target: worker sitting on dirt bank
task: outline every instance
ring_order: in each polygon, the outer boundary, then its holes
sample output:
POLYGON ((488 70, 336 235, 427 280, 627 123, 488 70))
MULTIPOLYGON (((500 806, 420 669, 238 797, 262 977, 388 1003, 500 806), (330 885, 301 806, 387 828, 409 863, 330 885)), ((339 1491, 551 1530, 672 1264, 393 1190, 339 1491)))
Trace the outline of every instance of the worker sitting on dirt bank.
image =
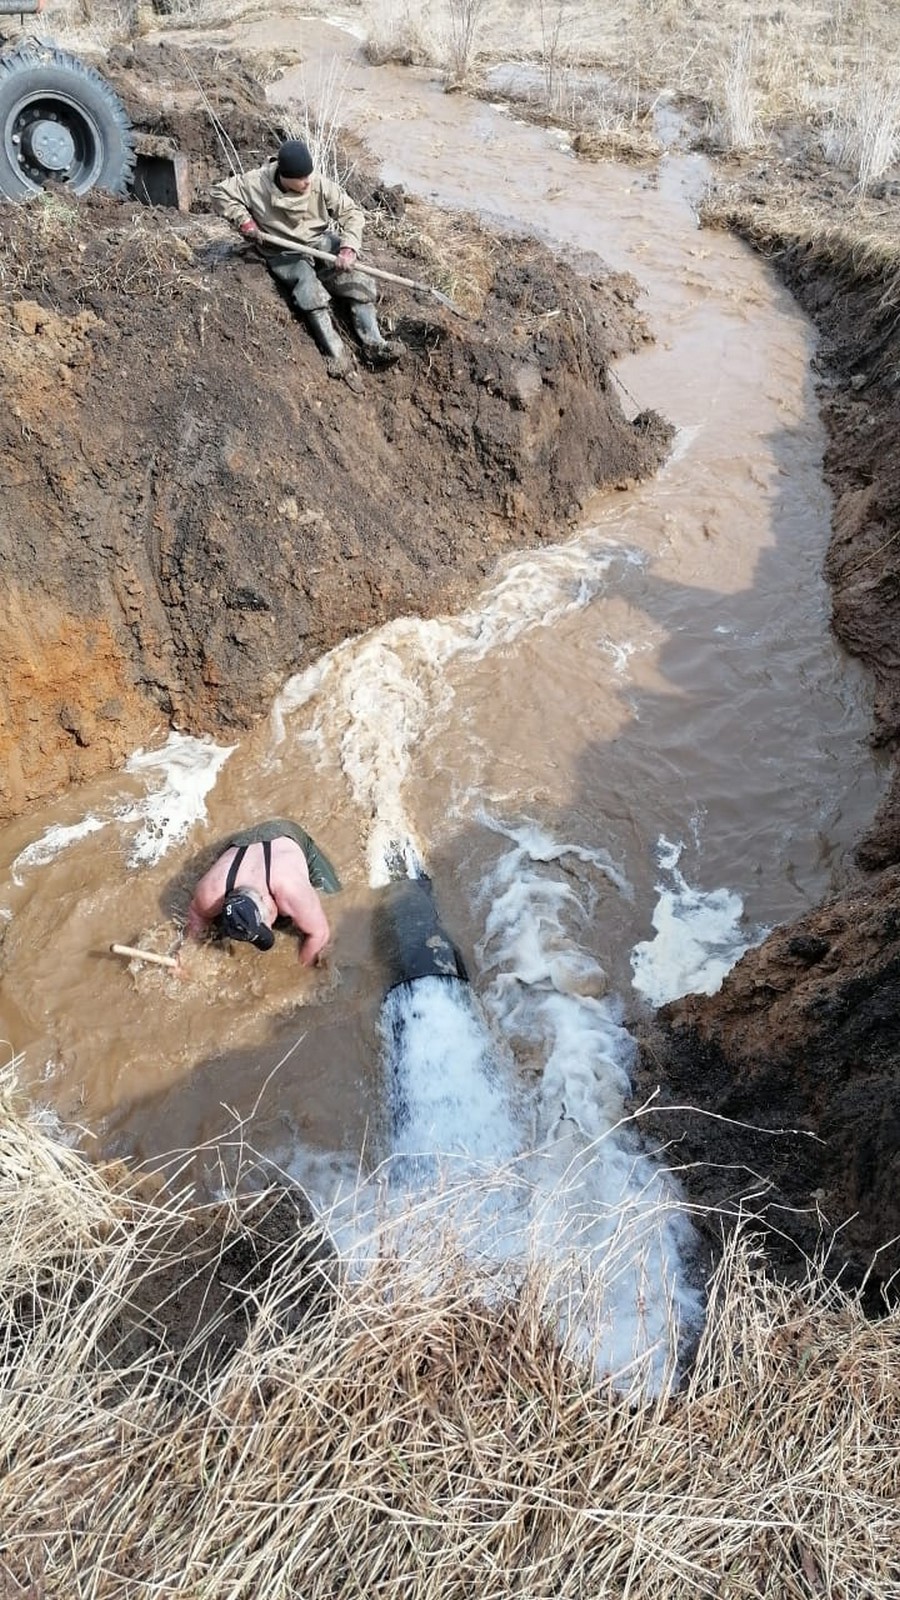
POLYGON ((292 302, 307 324, 326 361, 328 375, 345 378, 352 369, 352 359, 333 322, 329 308, 330 296, 346 301, 352 326, 365 355, 374 365, 388 365, 401 357, 403 345, 383 337, 375 313, 376 287, 373 279, 355 266, 365 223, 364 212, 338 184, 315 172, 311 151, 303 141, 291 138, 282 144, 276 157, 263 166, 216 183, 210 192, 215 211, 237 226, 242 236, 258 247, 275 279, 290 289, 292 302), (323 263, 303 253, 304 244, 333 256, 333 262, 323 263))
POLYGON ((332 865, 304 829, 289 821, 277 818, 234 834, 222 854, 196 885, 187 916, 187 937, 198 937, 215 923, 223 937, 248 942, 265 952, 274 944, 273 927, 293 925, 301 935, 299 958, 305 967, 314 964, 329 939, 329 927, 317 890, 332 894, 342 887, 332 865))

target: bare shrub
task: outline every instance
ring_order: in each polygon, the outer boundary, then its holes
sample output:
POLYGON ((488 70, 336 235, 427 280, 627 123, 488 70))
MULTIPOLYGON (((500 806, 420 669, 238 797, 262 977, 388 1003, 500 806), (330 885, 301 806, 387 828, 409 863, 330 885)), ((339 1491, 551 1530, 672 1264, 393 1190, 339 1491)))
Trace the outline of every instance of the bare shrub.
POLYGON ((751 150, 760 144, 762 133, 759 111, 759 99, 756 85, 755 40, 752 19, 741 24, 725 69, 722 85, 722 103, 715 125, 715 137, 726 150, 751 150))
POLYGON ((823 151, 827 162, 853 173, 858 190, 863 193, 900 158, 900 84, 886 74, 883 65, 867 52, 857 69, 839 85, 836 101, 826 121, 822 138, 823 151))
POLYGON ((470 80, 490 0, 448 0, 446 68, 450 82, 454 85, 462 85, 470 80))
POLYGON ((574 7, 571 0, 538 0, 541 43, 541 62, 544 79, 544 86, 548 106, 552 111, 556 109, 564 93, 564 78, 574 19, 574 7))
POLYGON ((347 121, 346 94, 347 67, 340 64, 335 56, 326 70, 322 70, 313 88, 303 84, 293 90, 290 109, 278 106, 278 123, 287 137, 301 138, 309 145, 317 171, 343 186, 352 175, 353 163, 345 160, 342 154, 341 132, 347 121))
POLYGON ((440 0, 435 4, 419 0, 370 0, 366 10, 368 29, 364 48, 367 59, 374 64, 435 65, 445 69, 449 86, 459 87, 470 80, 484 29, 493 0, 440 0))

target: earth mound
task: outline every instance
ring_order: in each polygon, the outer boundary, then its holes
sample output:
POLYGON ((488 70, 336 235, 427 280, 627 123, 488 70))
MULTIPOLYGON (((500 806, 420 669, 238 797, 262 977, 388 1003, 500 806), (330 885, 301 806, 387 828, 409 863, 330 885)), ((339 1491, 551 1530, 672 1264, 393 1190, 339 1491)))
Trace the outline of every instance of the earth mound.
POLYGON ((651 473, 666 453, 672 430, 655 414, 626 421, 608 376, 609 359, 646 337, 630 278, 578 276, 533 241, 504 241, 502 250, 469 219, 444 220, 379 187, 357 152, 349 185, 370 213, 365 252, 374 265, 420 281, 441 260, 466 314, 455 314, 430 294, 390 286, 381 303, 382 324, 407 347, 400 367, 378 373, 359 368, 359 393, 327 377, 321 357, 256 256, 207 210, 207 181, 222 173, 222 132, 252 161, 278 142, 261 90, 238 64, 146 44, 117 54, 110 72, 142 136, 184 147, 192 157, 195 197, 190 215, 116 201, 95 193, 77 202, 61 192, 1 208, 0 358, 7 381, 0 450, 7 516, 0 537, 4 573, 0 659, 6 688, 0 701, 0 817, 115 764, 162 724, 197 733, 243 728, 264 712, 284 679, 348 636, 406 612, 428 615, 449 607, 486 576, 499 554, 559 538, 590 491, 651 473))

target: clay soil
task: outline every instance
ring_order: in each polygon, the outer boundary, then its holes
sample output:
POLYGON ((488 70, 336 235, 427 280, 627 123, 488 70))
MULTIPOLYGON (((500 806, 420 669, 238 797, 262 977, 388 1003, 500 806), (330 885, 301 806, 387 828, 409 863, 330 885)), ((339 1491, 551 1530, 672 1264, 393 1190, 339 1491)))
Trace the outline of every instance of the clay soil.
POLYGON ((357 391, 326 376, 322 359, 259 259, 208 208, 208 185, 223 169, 222 149, 204 102, 203 73, 214 85, 218 116, 248 165, 278 141, 261 89, 238 62, 147 43, 113 53, 107 73, 122 94, 146 149, 179 148, 189 158, 195 196, 190 215, 92 195, 80 202, 49 192, 33 204, 0 207, 0 355, 8 393, 0 420, 0 469, 6 513, 0 538, 4 577, 0 634, 0 817, 108 767, 161 727, 215 733, 247 727, 288 676, 346 637, 407 611, 433 615, 473 589, 503 552, 558 538, 590 491, 651 473, 666 453, 671 430, 657 415, 626 421, 606 372, 610 359, 645 336, 632 304, 638 285, 599 271, 593 283, 576 276, 538 244, 511 242, 500 252, 472 221, 443 222, 378 187, 357 150, 351 186, 370 216, 366 252, 374 264, 418 280, 439 270, 465 315, 457 315, 431 295, 402 289, 382 297, 381 321, 406 347, 406 358, 389 372, 358 371, 357 391))

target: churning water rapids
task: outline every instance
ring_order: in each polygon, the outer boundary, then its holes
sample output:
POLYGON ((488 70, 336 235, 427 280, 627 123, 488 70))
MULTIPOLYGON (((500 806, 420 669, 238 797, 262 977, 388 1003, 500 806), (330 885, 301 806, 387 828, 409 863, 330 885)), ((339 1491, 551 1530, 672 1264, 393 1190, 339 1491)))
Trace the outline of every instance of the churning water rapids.
MULTIPOLYGON (((696 227, 703 161, 675 150, 647 172, 577 161, 558 132, 520 123, 504 108, 444 94, 429 73, 367 68, 347 32, 304 23, 305 66, 276 85, 282 100, 341 64, 345 121, 364 135, 387 180, 440 203, 478 211, 500 229, 534 231, 577 264, 600 260, 636 275, 656 343, 618 366, 626 406, 658 408, 678 426, 673 455, 654 482, 598 497, 569 541, 505 563, 463 612, 424 623, 411 615, 341 647, 284 686, 267 721, 233 748, 175 735, 132 757, 125 770, 22 817, 0 836, 0 906, 5 922, 2 1030, 31 1094, 77 1125, 84 1148, 159 1163, 178 1150, 181 1175, 209 1193, 256 1155, 302 1181, 355 1261, 379 1249, 392 1216, 418 1246, 452 1225, 494 1272, 537 1252, 564 1319, 613 1372, 641 1352, 658 1380, 675 1338, 701 1315, 688 1270, 692 1232, 674 1184, 623 1124, 632 1043, 622 1018, 693 989, 714 989, 742 949, 840 883, 852 844, 872 814, 882 781, 868 744, 869 684, 833 643, 822 567, 830 515, 812 370, 813 333, 768 267, 735 239, 696 227), (110 941, 165 944, 164 929, 204 845, 257 818, 280 814, 300 819, 336 862, 347 887, 328 904, 334 939, 325 966, 305 973, 286 938, 265 959, 249 948, 197 947, 182 977, 109 958, 110 941), (397 841, 431 874, 444 924, 466 957, 472 987, 429 978, 381 1006, 388 974, 372 930, 397 841), (392 1049, 409 1098, 402 1139, 393 1124, 385 1058, 392 1049)), ((276 20, 243 28, 248 43, 284 43, 276 20)))

